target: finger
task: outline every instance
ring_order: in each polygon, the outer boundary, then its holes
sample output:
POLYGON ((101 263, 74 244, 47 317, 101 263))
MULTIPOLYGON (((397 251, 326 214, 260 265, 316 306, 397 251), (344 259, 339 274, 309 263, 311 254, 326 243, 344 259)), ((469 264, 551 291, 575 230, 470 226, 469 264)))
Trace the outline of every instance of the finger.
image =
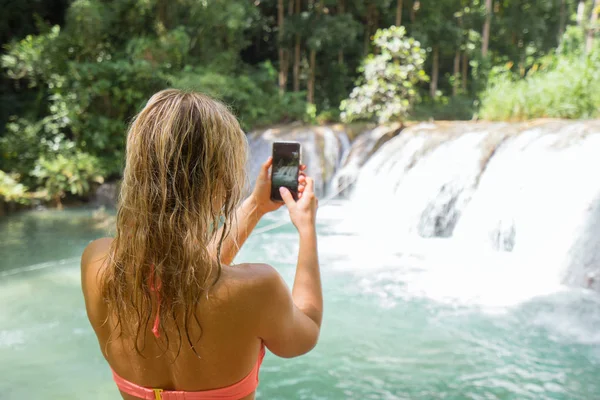
POLYGON ((312 178, 308 177, 306 177, 306 183, 307 181, 306 187, 306 191, 310 193, 314 193, 314 181, 312 178))
POLYGON ((306 170, 307 166, 305 164, 301 164, 300 167, 300 171, 302 171, 306 170))
POLYGON ((281 196, 285 203, 288 208, 295 206, 295 202, 292 196, 292 195, 288 189, 284 187, 280 187, 279 191, 280 191, 281 196))
POLYGON ((299 186, 298 189, 298 193, 300 193, 304 192, 305 188, 305 186, 299 186))
POLYGON ((306 183, 306 176, 304 175, 300 175, 302 176, 299 176, 298 180, 299 184, 303 184, 306 183))
POLYGON ((260 173, 262 174, 260 175, 266 176, 268 175, 268 171, 272 164, 272 158, 273 157, 269 156, 266 161, 262 164, 260 173))

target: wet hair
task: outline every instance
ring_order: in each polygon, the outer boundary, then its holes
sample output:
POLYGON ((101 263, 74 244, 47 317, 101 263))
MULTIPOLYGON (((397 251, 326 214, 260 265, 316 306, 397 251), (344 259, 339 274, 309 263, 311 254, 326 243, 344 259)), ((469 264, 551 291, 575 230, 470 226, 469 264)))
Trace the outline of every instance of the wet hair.
POLYGON ((163 327, 168 325, 176 328, 179 354, 183 335, 196 354, 195 341, 190 335, 190 324, 194 322, 200 327, 196 312, 199 301, 221 277, 220 251, 224 239, 228 236, 235 211, 245 192, 246 186, 247 139, 234 115, 221 103, 203 94, 169 89, 154 94, 133 121, 127 134, 126 160, 117 212, 116 233, 101 280, 102 296, 108 307, 108 319, 113 329, 111 336, 118 330, 118 336, 127 335, 133 337, 137 353, 141 355, 150 320, 158 313, 162 337, 168 350, 170 337, 163 327), (160 284, 160 296, 152 296, 152 281, 160 284))

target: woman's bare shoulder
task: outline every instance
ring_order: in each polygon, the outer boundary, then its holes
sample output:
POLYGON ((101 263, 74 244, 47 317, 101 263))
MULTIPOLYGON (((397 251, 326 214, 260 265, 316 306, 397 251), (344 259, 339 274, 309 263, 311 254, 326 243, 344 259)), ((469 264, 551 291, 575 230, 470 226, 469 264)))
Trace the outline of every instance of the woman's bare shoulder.
POLYGON ((113 241, 113 238, 106 237, 104 238, 97 239, 89 243, 84 250, 82 256, 81 263, 82 267, 87 266, 105 258, 108 252, 113 241))
POLYGON ((276 280, 280 280, 280 275, 275 268, 268 264, 260 263, 245 263, 239 264, 227 268, 228 274, 232 280, 238 281, 247 288, 251 288, 257 286, 262 286, 276 280))
POLYGON ((113 239, 111 238, 102 238, 90 242, 83 252, 81 260, 81 283, 88 316, 94 330, 99 329, 105 317, 106 318, 104 304, 101 300, 99 281, 99 277, 106 264, 105 261, 113 239))
POLYGON ((226 279, 229 283, 227 286, 234 289, 237 295, 236 298, 253 304, 257 306, 263 306, 265 301, 273 301, 281 295, 289 290, 285 282, 277 270, 270 265, 259 263, 247 263, 236 265, 231 267, 227 267, 226 279))
POLYGON ((84 250, 81 259, 81 275, 84 294, 89 289, 96 286, 97 277, 102 268, 106 265, 105 261, 112 243, 113 239, 108 237, 95 240, 89 243, 87 247, 84 250))

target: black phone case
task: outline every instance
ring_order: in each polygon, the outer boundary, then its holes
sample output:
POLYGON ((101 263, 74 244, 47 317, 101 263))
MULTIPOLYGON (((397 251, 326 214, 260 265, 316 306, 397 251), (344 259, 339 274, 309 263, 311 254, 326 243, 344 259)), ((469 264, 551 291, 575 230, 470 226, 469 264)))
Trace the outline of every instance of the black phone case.
MULTIPOLYGON (((273 174, 271 174, 271 193, 270 200, 277 202, 284 202, 279 191, 279 186, 275 186, 273 183, 273 174)), ((296 188, 288 188, 294 200, 298 200, 298 186, 296 181, 296 188)), ((274 142, 272 148, 273 166, 276 162, 274 151, 275 145, 279 142, 274 142)), ((299 170, 301 161, 300 157, 297 167, 297 175, 299 174, 299 170)), ((301 154, 301 147, 299 143, 297 145, 299 153, 301 154)))

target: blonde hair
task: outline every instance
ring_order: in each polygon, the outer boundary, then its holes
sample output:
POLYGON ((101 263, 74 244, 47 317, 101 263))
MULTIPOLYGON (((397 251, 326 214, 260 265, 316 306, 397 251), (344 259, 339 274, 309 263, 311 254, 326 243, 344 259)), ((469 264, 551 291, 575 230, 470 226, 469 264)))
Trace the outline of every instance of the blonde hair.
MULTIPOLYGON (((102 280, 102 295, 108 307, 108 314, 120 336, 125 333, 135 334, 135 350, 141 355, 140 338, 145 339, 147 332, 143 331, 157 312, 161 328, 168 322, 174 322, 177 329, 180 350, 182 334, 178 321, 183 317, 183 326, 187 341, 196 353, 189 331, 189 324, 193 320, 199 325, 195 309, 201 298, 218 280, 221 274, 220 251, 223 240, 228 236, 235 210, 245 192, 247 151, 247 140, 237 120, 223 104, 203 94, 170 89, 155 93, 133 121, 128 132, 126 154, 126 162, 117 212, 116 233, 102 280), (152 296, 152 281, 160 284, 160 293, 153 305, 152 296), (219 232, 217 228, 221 223, 224 228, 219 232)), ((168 348, 169 340, 168 333, 162 329, 168 348)))

